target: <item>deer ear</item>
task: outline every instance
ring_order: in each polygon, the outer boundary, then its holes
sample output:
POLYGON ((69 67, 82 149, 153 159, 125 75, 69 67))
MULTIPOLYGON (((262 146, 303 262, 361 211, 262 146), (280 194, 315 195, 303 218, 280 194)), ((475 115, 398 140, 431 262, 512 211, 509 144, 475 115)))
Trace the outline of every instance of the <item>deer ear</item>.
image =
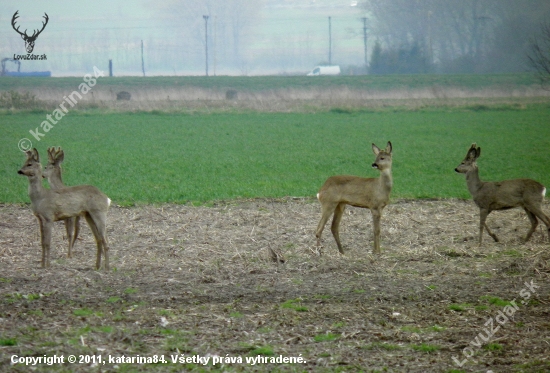
POLYGON ((59 164, 63 162, 64 158, 64 151, 60 148, 58 148, 56 160, 56 163, 59 164))
POLYGON ((469 149, 468 150, 466 158, 476 158, 477 148, 477 147, 476 143, 472 143, 469 149))
POLYGON ((479 158, 481 152, 481 148, 479 146, 476 150, 476 157, 474 158, 479 158))
POLYGON ((51 147, 47 149, 47 154, 49 163, 54 163, 54 149, 56 148, 51 147))
POLYGON ((33 148, 32 152, 32 156, 36 162, 37 162, 41 161, 39 159, 39 154, 36 148, 33 148))
POLYGON ((392 145, 390 141, 388 141, 385 151, 386 153, 391 154, 392 152, 392 145))
POLYGON ((373 152, 377 157, 380 151, 380 149, 373 143, 372 144, 372 148, 373 152))

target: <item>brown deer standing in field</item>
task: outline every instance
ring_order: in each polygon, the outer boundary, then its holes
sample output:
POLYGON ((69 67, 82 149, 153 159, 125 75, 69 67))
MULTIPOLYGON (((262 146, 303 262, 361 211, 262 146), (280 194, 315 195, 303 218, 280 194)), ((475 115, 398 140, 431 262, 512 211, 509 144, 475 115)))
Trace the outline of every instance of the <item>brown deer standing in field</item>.
POLYGON ((340 253, 345 254, 339 238, 339 225, 346 205, 370 209, 373 218, 374 246, 373 253, 380 254, 380 223, 382 211, 388 203, 393 183, 392 178, 392 145, 389 141, 385 150, 381 150, 373 143, 372 149, 377 158, 371 167, 380 170, 380 178, 365 178, 347 175, 333 176, 327 179, 317 195, 322 207, 322 216, 316 231, 317 245, 321 247, 321 236, 325 225, 330 216, 333 215, 331 230, 337 244, 340 253))
POLYGON ((523 207, 531 223, 531 228, 527 234, 524 242, 528 241, 538 225, 537 217, 542 220, 547 227, 550 235, 550 219, 543 212, 541 207, 545 195, 546 189, 543 185, 536 181, 529 179, 516 179, 497 182, 484 182, 480 180, 478 173, 478 168, 476 161, 480 155, 480 149, 474 142, 467 153, 466 157, 462 162, 454 171, 465 174, 468 189, 480 211, 480 221, 479 244, 481 247, 483 231, 485 227, 489 235, 493 238, 495 242, 499 241, 496 235, 492 233, 486 223, 486 219, 490 212, 496 210, 504 210, 517 207, 523 207))
MULTIPOLYGON (((62 174, 61 165, 64 159, 64 152, 60 147, 58 148, 52 147, 47 149, 48 155, 48 163, 44 170, 43 177, 47 179, 51 189, 54 190, 65 188, 61 174, 62 174)), ((80 228, 80 216, 76 216, 64 220, 69 245, 67 257, 71 258, 71 252, 78 236, 80 228)))
POLYGON ((32 210, 39 222, 41 236, 42 254, 41 264, 44 269, 50 266, 50 247, 53 222, 79 216, 85 217, 95 238, 97 245, 96 270, 100 268, 102 251, 105 257, 105 269, 109 270, 108 247, 106 236, 106 216, 111 200, 94 186, 86 185, 68 187, 56 190, 45 189, 42 184, 42 167, 40 163, 38 151, 34 149, 26 152, 27 158, 24 164, 17 173, 28 177, 29 183, 29 194, 32 210))

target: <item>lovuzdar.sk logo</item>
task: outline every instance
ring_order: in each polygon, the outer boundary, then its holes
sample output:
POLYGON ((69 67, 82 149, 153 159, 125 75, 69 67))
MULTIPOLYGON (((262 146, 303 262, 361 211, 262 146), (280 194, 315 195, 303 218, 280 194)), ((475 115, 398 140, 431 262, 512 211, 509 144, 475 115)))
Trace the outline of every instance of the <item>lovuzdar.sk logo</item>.
POLYGON ((26 50, 29 55, 34 51, 35 42, 37 38, 47 25, 49 18, 46 12, 43 17, 45 20, 45 22, 42 22, 42 28, 39 30, 33 30, 32 36, 27 34, 27 29, 23 32, 19 31, 20 26, 16 26, 16 21, 19 17, 17 10, 13 15, 11 23, 13 28, 21 37, 24 41, 26 50))

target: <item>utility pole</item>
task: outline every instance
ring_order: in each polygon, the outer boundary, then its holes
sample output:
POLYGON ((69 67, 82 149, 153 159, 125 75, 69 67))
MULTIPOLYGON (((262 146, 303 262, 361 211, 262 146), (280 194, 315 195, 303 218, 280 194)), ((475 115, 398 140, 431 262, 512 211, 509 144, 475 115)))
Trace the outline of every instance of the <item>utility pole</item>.
POLYGON ((368 67, 367 47, 367 27, 366 25, 367 17, 363 17, 362 19, 363 21, 363 25, 364 43, 364 59, 365 69, 369 68, 368 67))
POLYGON ((213 45, 213 64, 214 76, 216 76, 217 58, 217 16, 214 16, 214 20, 213 45))
POLYGON ((141 40, 141 56, 142 68, 143 76, 145 77, 144 59, 143 46, 143 40, 141 40))
POLYGON ((203 15, 203 17, 205 21, 205 53, 206 57, 205 61, 206 71, 206 76, 208 76, 208 27, 207 27, 209 15, 203 15))
POLYGON ((329 15, 328 19, 329 23, 329 55, 328 57, 329 65, 332 65, 332 47, 331 30, 331 18, 329 15))
POLYGON ((430 67, 432 66, 433 62, 433 53, 432 38, 431 19, 433 13, 432 11, 428 11, 428 27, 429 47, 429 61, 430 67))

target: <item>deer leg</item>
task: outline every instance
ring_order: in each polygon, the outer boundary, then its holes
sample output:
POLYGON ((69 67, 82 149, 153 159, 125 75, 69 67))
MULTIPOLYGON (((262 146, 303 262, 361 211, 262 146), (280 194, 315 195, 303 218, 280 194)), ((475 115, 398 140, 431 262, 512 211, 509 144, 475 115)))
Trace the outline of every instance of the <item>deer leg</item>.
POLYGON ((322 204, 322 216, 317 228, 316 232, 317 242, 317 246, 320 247, 321 245, 321 236, 324 229, 324 227, 329 218, 333 213, 337 206, 338 205, 330 203, 332 204, 322 204))
POLYGON ((40 235, 42 252, 41 263, 41 267, 44 268, 45 268, 45 257, 44 238, 44 227, 41 219, 38 215, 37 218, 39 225, 40 235))
POLYGON ((104 221, 105 223, 106 216, 104 216, 103 224, 98 224, 98 230, 101 238, 104 256, 105 261, 104 268, 107 272, 110 268, 109 259, 109 249, 107 240, 106 235, 106 229, 104 221))
POLYGON ((96 270, 100 269, 101 259, 102 249, 101 242, 98 229, 94 220, 89 214, 86 214, 85 217, 88 224, 92 232, 97 245, 96 264, 96 270))
POLYGON ((338 247, 339 252, 344 255, 344 251, 341 244, 339 236, 339 227, 343 213, 345 209, 345 205, 344 203, 339 203, 334 211, 334 214, 331 227, 331 231, 336 242, 338 247))
POLYGON ((531 236, 535 231, 538 225, 538 221, 536 215, 525 207, 524 208, 524 209, 531 223, 531 228, 527 234, 525 238, 525 242, 528 242, 531 237, 531 236))
POLYGON ((527 205, 526 210, 527 208, 546 225, 548 232, 550 238, 550 219, 542 210, 540 206, 541 205, 535 205, 533 206, 528 206, 527 205))
POLYGON ((479 242, 479 246, 483 245, 482 244, 483 231, 484 227, 486 229, 488 234, 493 238, 495 242, 499 242, 499 241, 496 235, 492 233, 486 223, 487 216, 489 215, 490 211, 486 209, 480 209, 480 223, 479 242))
POLYGON ((64 220, 69 245, 67 257, 71 259, 71 252, 74 242, 74 234, 73 236, 74 230, 74 222, 75 224, 74 218, 69 218, 64 220))
POLYGON ((485 230, 486 228, 488 234, 493 238, 495 242, 499 242, 499 240, 497 236, 491 231, 486 223, 485 224, 485 230))
POLYGON ((373 221, 374 244, 373 253, 376 254, 380 254, 380 227, 381 215, 381 211, 377 209, 371 209, 371 210, 373 221))
POLYGON ((109 271, 109 257, 108 253, 109 249, 106 237, 106 214, 101 212, 91 213, 91 218, 95 224, 96 230, 95 234, 97 234, 96 238, 98 247, 96 263, 96 269, 100 269, 101 261, 101 253, 103 252, 105 259, 104 269, 109 271))
POLYGON ((80 229, 80 216, 76 216, 74 219, 74 233, 72 247, 74 247, 74 245, 76 242, 80 229))
POLYGON ((42 255, 41 267, 46 268, 50 267, 50 248, 51 242, 52 222, 46 220, 46 219, 39 217, 38 219, 39 221, 41 237, 42 255))

